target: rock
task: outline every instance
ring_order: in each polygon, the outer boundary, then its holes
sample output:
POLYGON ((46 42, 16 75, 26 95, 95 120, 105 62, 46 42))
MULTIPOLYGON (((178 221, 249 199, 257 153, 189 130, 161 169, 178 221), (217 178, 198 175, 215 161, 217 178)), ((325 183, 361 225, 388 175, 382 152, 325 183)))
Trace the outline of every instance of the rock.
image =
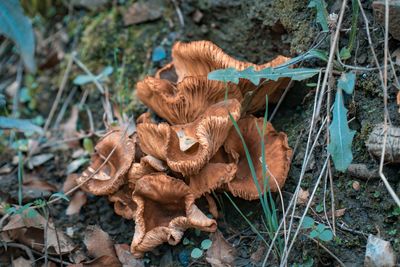
POLYGON ((381 239, 373 235, 369 235, 366 250, 364 265, 366 267, 390 267, 395 266, 396 262, 396 257, 392 248, 390 242, 381 239))
POLYGON ((162 1, 154 0, 150 0, 146 1, 141 1, 133 3, 123 15, 124 25, 127 26, 155 20, 159 19, 163 15, 164 7, 162 1))
MULTIPOLYGON (((389 32, 395 39, 400 40, 400 0, 393 0, 389 1, 389 32)), ((372 6, 373 8, 375 20, 383 26, 384 26, 385 22, 385 1, 380 0, 382 1, 377 1, 373 2, 372 6)))
MULTIPOLYGON (((400 128, 398 127, 388 126, 387 132, 387 136, 385 152, 385 162, 400 162, 400 128)), ((375 126, 373 130, 370 134, 368 139, 366 143, 368 150, 371 154, 380 159, 382 153, 382 149, 384 141, 384 124, 380 124, 375 126)))

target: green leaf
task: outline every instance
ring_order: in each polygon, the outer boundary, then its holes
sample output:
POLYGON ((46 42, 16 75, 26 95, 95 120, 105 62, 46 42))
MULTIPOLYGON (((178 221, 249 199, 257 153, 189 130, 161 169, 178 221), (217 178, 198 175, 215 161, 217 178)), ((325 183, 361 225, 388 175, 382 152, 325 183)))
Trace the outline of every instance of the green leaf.
POLYGON ((333 234, 331 230, 327 229, 328 230, 325 230, 321 233, 319 234, 318 238, 323 241, 331 241, 333 238, 333 234))
POLYGON ((197 259, 203 256, 203 252, 202 250, 198 248, 194 248, 191 252, 191 256, 192 258, 197 259))
POLYGON ((190 240, 189 239, 185 237, 182 242, 183 246, 184 244, 185 246, 190 244, 190 240))
POLYGON ((351 149, 352 143, 355 133, 355 131, 351 131, 348 126, 347 119, 347 110, 344 105, 343 101, 343 97, 342 90, 338 88, 334 104, 333 113, 333 119, 331 125, 329 126, 330 138, 330 143, 328 146, 328 151, 331 155, 336 169, 340 171, 345 171, 348 167, 352 161, 353 157, 351 149))
POLYGON ((212 244, 212 241, 210 239, 206 239, 202 241, 201 244, 201 248, 204 250, 206 250, 210 248, 212 244))
POLYGON ((113 67, 109 66, 108 66, 104 68, 101 73, 100 72, 97 76, 87 75, 79 75, 74 79, 73 83, 76 85, 84 85, 95 81, 95 80, 100 82, 104 80, 107 77, 112 74, 113 70, 113 67))
POLYGON ((351 72, 347 72, 349 73, 342 73, 337 85, 340 89, 344 90, 347 94, 352 94, 355 86, 356 77, 355 73, 351 72))
POLYGON ((85 150, 86 151, 91 154, 92 153, 94 152, 94 148, 93 141, 89 138, 84 138, 83 142, 83 146, 85 150))
POLYGON ((62 192, 57 192, 53 194, 52 194, 49 199, 58 198, 64 199, 64 200, 68 202, 71 200, 62 192))
POLYGON ((327 21, 327 18, 328 14, 326 8, 326 4, 324 0, 311 0, 308 6, 310 8, 315 8, 317 13, 316 18, 317 23, 319 23, 324 31, 328 31, 329 29, 327 21))
POLYGON ((309 236, 312 238, 316 238, 319 234, 320 233, 315 230, 314 230, 312 231, 311 231, 309 236))
POLYGON ((239 83, 239 79, 246 79, 250 80, 253 84, 258 85, 261 79, 265 79, 277 81, 280 78, 286 77, 298 81, 310 78, 319 73, 320 69, 302 68, 297 68, 293 69, 289 68, 266 68, 256 72, 252 66, 242 71, 239 71, 233 68, 222 69, 213 71, 208 74, 208 80, 215 80, 225 82, 231 82, 237 84, 239 83))
POLYGON ((316 211, 317 213, 321 213, 323 210, 323 205, 322 204, 318 204, 316 207, 316 211))
POLYGON ((318 224, 318 225, 315 230, 320 233, 321 233, 325 230, 326 226, 323 224, 318 224))
POLYGON ((14 41, 19 51, 27 69, 31 72, 36 72, 36 64, 34 58, 35 48, 35 44, 34 35, 31 22, 28 17, 25 16, 23 11, 18 0, 5 0, 0 2, 0 34, 2 34, 14 41))
POLYGON ((349 49, 345 47, 343 47, 340 51, 339 55, 342 60, 345 60, 351 58, 351 53, 349 49))
POLYGON ((1 116, 0 117, 0 128, 7 129, 16 129, 20 131, 27 132, 35 132, 40 134, 43 133, 43 129, 40 127, 34 124, 30 121, 28 120, 12 118, 1 116))
POLYGON ((312 228, 314 226, 314 222, 313 218, 309 217, 310 216, 305 216, 301 227, 305 229, 312 228))

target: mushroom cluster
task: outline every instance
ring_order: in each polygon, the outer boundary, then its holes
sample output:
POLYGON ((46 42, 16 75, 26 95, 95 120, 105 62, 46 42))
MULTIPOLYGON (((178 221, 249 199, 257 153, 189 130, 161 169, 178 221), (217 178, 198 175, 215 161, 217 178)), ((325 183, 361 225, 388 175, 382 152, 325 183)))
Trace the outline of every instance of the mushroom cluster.
POLYGON ((264 81, 258 88, 248 81, 242 79, 238 85, 207 80, 207 74, 213 70, 231 67, 242 70, 252 65, 256 70, 285 63, 289 58, 281 56, 263 65, 257 65, 233 59, 208 40, 188 43, 177 42, 172 49, 172 62, 161 69, 152 77, 148 77, 137 83, 137 97, 165 122, 157 123, 153 121, 150 113, 144 113, 137 120, 136 132, 130 135, 120 129, 111 129, 97 144, 90 165, 76 181, 83 184, 83 189, 91 194, 108 196, 109 200, 114 203, 115 212, 122 217, 136 221, 131 250, 134 256, 141 257, 144 253, 165 242, 174 245, 180 241, 186 229, 191 228, 212 232, 217 228, 216 220, 208 217, 196 206, 195 200, 204 196, 208 203, 210 212, 216 219, 218 215, 216 204, 209 192, 217 190, 227 190, 235 196, 250 200, 259 198, 259 192, 251 174, 242 140, 247 144, 261 190, 265 189, 262 172, 266 165, 268 187, 273 193, 283 186, 288 173, 292 151, 288 144, 286 134, 275 130, 271 124, 267 123, 263 137, 258 130, 263 129, 263 118, 257 118, 250 114, 264 108, 266 93, 272 103, 277 100, 289 81, 285 78, 274 81, 264 81), (246 93, 251 91, 255 93, 246 112, 241 112, 241 104, 246 93), (231 120, 236 121, 243 137, 238 135, 231 120), (262 152, 262 141, 266 144, 262 152), (266 162, 262 162, 264 152, 266 162))

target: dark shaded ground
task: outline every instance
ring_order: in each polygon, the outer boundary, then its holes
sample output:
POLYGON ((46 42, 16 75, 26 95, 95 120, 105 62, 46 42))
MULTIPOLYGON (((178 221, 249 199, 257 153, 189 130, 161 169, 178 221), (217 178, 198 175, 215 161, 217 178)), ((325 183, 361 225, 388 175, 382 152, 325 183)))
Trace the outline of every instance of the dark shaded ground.
MULTIPOLYGON (((132 94, 135 82, 149 74, 153 74, 158 67, 169 61, 170 55, 160 63, 151 62, 151 50, 160 44, 168 52, 175 40, 211 40, 236 58, 257 63, 265 62, 279 54, 293 56, 308 50, 319 30, 314 21, 314 12, 306 8, 308 1, 214 0, 183 1, 180 8, 184 16, 185 26, 181 27, 172 2, 159 0, 165 9, 163 18, 153 21, 124 28, 120 12, 130 4, 116 5, 93 12, 83 10, 77 11, 63 21, 61 15, 55 18, 65 30, 70 40, 66 43, 67 51, 76 50, 80 58, 95 74, 109 64, 117 69, 110 84, 111 99, 122 111, 136 115, 144 110, 132 94), (197 10, 204 16, 196 23, 192 17, 197 10)), ((345 214, 337 220, 337 239, 324 244, 348 266, 361 266, 363 262, 367 235, 379 233, 383 239, 390 241, 398 253, 400 252, 400 218, 395 210, 395 206, 380 179, 358 180, 347 174, 333 171, 336 209, 346 208, 345 214), (359 191, 354 190, 352 185, 357 180, 361 186, 359 191)), ((349 118, 353 118, 351 128, 357 131, 353 145, 354 163, 365 163, 371 169, 378 169, 378 161, 369 155, 365 146, 365 142, 374 125, 383 121, 383 103, 379 80, 375 72, 357 72, 357 84, 354 96, 346 100, 349 111, 349 118)), ((291 147, 297 146, 289 177, 284 188, 284 198, 289 199, 297 184, 302 164, 314 99, 314 88, 305 87, 305 83, 295 83, 273 121, 275 128, 287 132, 291 147)), ((79 214, 69 217, 65 215, 66 204, 55 204, 52 214, 59 227, 73 229, 75 242, 81 243, 84 230, 88 225, 97 224, 111 235, 117 243, 130 243, 135 224, 114 214, 112 205, 105 198, 89 196, 88 201, 79 214)), ((250 256, 260 247, 260 242, 228 200, 221 194, 222 212, 226 216, 219 220, 219 229, 238 250, 237 266, 251 266, 250 256)), ((300 263, 312 258, 316 266, 332 266, 335 262, 329 255, 304 236, 300 235, 291 256, 290 263, 300 263)), ((66 177, 65 170, 71 159, 72 151, 67 149, 57 153, 56 157, 35 170, 40 177, 60 187, 66 177)), ((57 87, 66 67, 66 59, 50 70, 41 71, 38 75, 48 78, 37 81, 39 86, 34 90, 36 102, 54 100, 57 87)), ((323 137, 317 146, 311 167, 307 169, 302 188, 310 190, 321 170, 326 149, 323 137)), ((179 255, 190 254, 191 247, 180 244, 175 247, 165 245, 146 255, 152 265, 158 266, 161 258, 171 252, 175 266, 179 266, 179 255)), ((349 60, 349 64, 372 65, 372 60, 364 34, 361 27, 357 37, 356 55, 349 60)), ((262 229, 260 204, 235 199, 239 206, 255 225, 262 229)), ((99 106, 99 93, 93 89, 88 96, 88 105, 94 114, 95 129, 102 129, 102 110, 99 106)), ((15 202, 17 189, 16 175, 1 176, 1 186, 6 194, 15 202)), ((389 108, 393 125, 400 125, 395 101, 397 90, 393 85, 389 90, 389 108)), ((395 190, 400 194, 399 171, 398 165, 388 165, 385 172, 395 190)), ((316 206, 323 202, 323 189, 319 188, 310 215, 320 222, 325 221, 323 213, 316 212, 316 206)), ((383 37, 380 26, 374 24, 373 38, 380 54, 383 37)), ((196 244, 200 243, 208 234, 188 230, 185 236, 196 244)), ((51 106, 38 104, 32 112, 46 116, 51 106)), ((14 155, 13 151, 3 150, 0 163, 10 161, 14 155)), ((85 111, 79 114, 79 128, 88 129, 85 111)), ((351 28, 351 22, 348 18, 343 25, 344 30, 351 28)), ((347 34, 342 34, 341 45, 347 44, 347 34)), ((81 71, 74 67, 70 79, 81 71)), ((336 4, 331 2, 332 12, 337 11, 336 4)), ((399 46, 398 42, 391 40, 391 47, 399 46)), ((202 261, 192 264, 198 266, 206 263, 202 261)), ((373 22, 371 10, 366 9, 369 15, 373 22)), ((351 10, 347 10, 347 17, 351 16, 351 10)), ((324 43, 321 48, 326 48, 328 44, 324 43)), ((73 98, 78 102, 80 95, 73 98)), ((300 215, 302 206, 296 214, 300 215)), ((72 90, 73 84, 67 89, 72 90)))

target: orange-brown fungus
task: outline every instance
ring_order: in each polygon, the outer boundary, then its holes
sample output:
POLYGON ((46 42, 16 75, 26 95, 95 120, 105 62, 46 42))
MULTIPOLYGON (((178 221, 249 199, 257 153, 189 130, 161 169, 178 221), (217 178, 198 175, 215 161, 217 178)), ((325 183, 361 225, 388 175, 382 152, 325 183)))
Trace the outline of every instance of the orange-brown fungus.
POLYGON ((114 203, 114 207, 115 213, 121 216, 126 219, 134 219, 134 215, 136 211, 136 204, 133 202, 132 197, 132 189, 127 186, 129 185, 125 185, 115 193, 108 196, 109 201, 114 203))
POLYGON ((77 180, 78 184, 84 183, 82 188, 86 191, 96 195, 107 195, 115 193, 127 180, 126 175, 134 160, 135 154, 135 136, 131 138, 123 134, 123 132, 118 130, 112 130, 103 137, 99 141, 95 147, 95 152, 92 157, 90 166, 87 168, 77 180))
MULTIPOLYGON (((269 67, 274 67, 286 62, 289 58, 283 56, 279 56, 270 62, 260 65, 239 61, 229 56, 213 43, 206 41, 194 41, 196 42, 185 43, 177 42, 172 49, 172 55, 173 61, 161 69, 156 73, 155 78, 148 77, 137 84, 137 96, 142 102, 154 111, 161 117, 173 124, 178 124, 189 123, 193 121, 210 105, 218 102, 224 99, 225 91, 228 90, 227 98, 234 98, 241 101, 246 93, 255 89, 257 87, 249 81, 244 79, 240 80, 239 85, 230 83, 226 84, 218 81, 212 81, 207 79, 208 73, 212 71, 231 67, 242 70, 251 66, 258 70, 269 67)), ((249 114, 265 107, 265 95, 268 94, 270 102, 277 102, 282 92, 287 86, 289 82, 289 78, 282 78, 277 81, 267 81, 262 83, 256 91, 248 110, 249 114)))
POLYGON ((214 232, 216 229, 216 221, 205 216, 197 207, 194 203, 195 198, 186 184, 181 180, 170 177, 163 173, 156 173, 154 174, 145 176, 136 182, 135 190, 133 195, 133 199, 137 206, 135 217, 135 232, 131 247, 131 252, 136 256, 142 256, 144 252, 148 251, 161 244, 167 242, 172 245, 176 245, 181 239, 185 230, 189 228, 196 228, 203 231, 214 232))
POLYGON ((205 196, 209 211, 214 217, 218 217, 217 205, 211 194, 217 190, 229 190, 233 195, 249 200, 257 199, 259 195, 250 171, 241 140, 235 130, 232 120, 237 122, 247 144, 256 170, 257 180, 263 189, 263 163, 267 169, 268 188, 274 192, 283 186, 288 173, 292 151, 288 146, 286 134, 276 132, 269 122, 266 127, 265 134, 261 139, 256 124, 262 130, 263 120, 248 115, 264 107, 266 94, 271 102, 276 102, 290 80, 285 78, 277 81, 263 81, 258 88, 248 80, 241 79, 238 85, 231 83, 226 84, 219 81, 211 81, 207 79, 208 72, 231 67, 240 70, 252 67, 258 70, 268 67, 274 67, 286 62, 289 58, 279 56, 266 64, 258 65, 233 59, 212 43, 207 41, 198 41, 189 43, 176 43, 172 50, 172 62, 157 71, 154 77, 148 77, 137 83, 137 95, 141 101, 165 121, 158 123, 157 117, 150 112, 143 113, 136 121, 136 132, 128 136, 118 129, 112 130, 99 140, 90 165, 76 181, 84 184, 83 189, 96 195, 108 195, 109 201, 113 202, 116 214, 136 222, 131 251, 136 257, 142 257, 144 253, 165 242, 174 245, 180 241, 186 228, 194 228, 211 232, 216 230, 216 221, 207 217, 193 202, 197 199, 205 196), (265 140, 266 163, 261 161, 261 140, 265 140))
MULTIPOLYGON (((266 180, 268 181, 267 188, 269 187, 272 192, 275 192, 284 185, 290 166, 292 151, 288 145, 286 133, 281 132, 277 133, 271 124, 267 123, 264 136, 265 148, 265 163, 262 162, 262 158, 261 149, 262 149, 261 140, 257 127, 262 131, 263 125, 263 118, 258 118, 251 117, 238 120, 238 125, 248 148, 256 172, 257 178, 261 191, 263 191, 264 184, 263 177, 263 168, 262 164, 266 164, 266 180)), ((240 138, 235 129, 232 129, 224 145, 226 151, 238 165, 235 179, 228 183, 229 190, 234 195, 249 200, 253 200, 259 197, 258 191, 251 174, 248 162, 246 158, 245 151, 240 138)))
POLYGON ((224 142, 233 124, 229 115, 230 113, 236 121, 240 115, 240 105, 237 100, 232 99, 212 105, 195 121, 187 124, 170 126, 166 123, 154 124, 143 123, 138 125, 137 129, 138 135, 143 152, 161 160, 166 161, 168 166, 174 171, 187 175, 197 174, 204 165, 208 163, 224 142))

